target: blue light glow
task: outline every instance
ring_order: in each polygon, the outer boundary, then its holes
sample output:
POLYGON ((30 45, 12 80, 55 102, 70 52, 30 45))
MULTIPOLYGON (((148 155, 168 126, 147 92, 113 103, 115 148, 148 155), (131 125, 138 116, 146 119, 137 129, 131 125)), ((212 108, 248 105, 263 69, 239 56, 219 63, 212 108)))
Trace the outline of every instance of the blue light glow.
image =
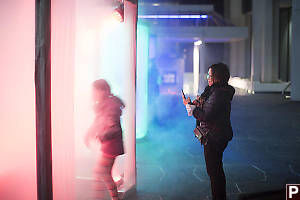
POLYGON ((204 19, 208 18, 208 15, 139 15, 138 18, 141 19, 204 19))
POLYGON ((144 138, 148 131, 147 123, 148 125, 147 113, 148 115, 148 68, 149 46, 149 31, 147 26, 138 23, 137 28, 137 61, 136 84, 136 138, 139 139, 144 138))

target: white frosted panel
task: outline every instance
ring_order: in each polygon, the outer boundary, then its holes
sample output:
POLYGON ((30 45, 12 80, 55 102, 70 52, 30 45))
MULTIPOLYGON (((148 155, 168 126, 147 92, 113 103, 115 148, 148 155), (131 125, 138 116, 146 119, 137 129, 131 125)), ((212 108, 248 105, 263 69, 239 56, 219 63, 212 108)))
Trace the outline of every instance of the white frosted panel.
POLYGON ((93 177, 92 172, 99 148, 96 143, 90 151, 84 144, 83 138, 94 117, 91 103, 91 83, 95 80, 101 78, 106 79, 109 83, 112 89, 112 93, 120 97, 124 102, 126 106, 121 117, 123 132, 123 137, 125 148, 125 155, 119 156, 116 161, 113 172, 113 177, 116 179, 124 175, 125 186, 123 192, 136 185, 135 169, 135 45, 135 29, 136 9, 135 5, 125 1, 125 20, 122 24, 113 18, 113 6, 105 1, 89 1, 77 0, 76 9, 76 43, 75 54, 74 107, 75 137, 75 160, 76 166, 75 170, 76 182, 76 199, 82 199, 86 197, 93 177))
POLYGON ((124 80, 126 80, 125 84, 123 89, 126 91, 124 97, 127 102, 127 113, 124 114, 127 120, 125 128, 125 148, 126 152, 125 163, 125 181, 127 185, 127 188, 132 187, 136 185, 136 153, 135 149, 136 145, 135 122, 136 124, 135 118, 136 114, 135 93, 136 65, 136 14, 136 6, 128 1, 125 1, 125 22, 126 26, 125 31, 127 37, 128 43, 123 46, 123 53, 127 59, 124 64, 127 63, 124 67, 124 80))
POLYGON ((33 200, 37 199, 36 188, 36 171, 35 112, 35 88, 34 81, 35 31, 35 0, 11 0, 9 1, 0 1, 0 92, 1 96, 0 101, 0 193, 0 200, 21 200, 28 199, 33 200))
POLYGON ((136 45, 135 34, 136 6, 125 0, 125 18, 123 23, 119 23, 115 19, 107 17, 103 18, 103 21, 100 32, 100 64, 97 73, 97 77, 105 78, 110 82, 114 93, 119 96, 124 100, 126 107, 124 110, 122 120, 123 136, 126 154, 119 159, 124 159, 124 173, 125 181, 128 187, 135 185, 135 69, 135 58, 136 60, 135 51, 136 45))

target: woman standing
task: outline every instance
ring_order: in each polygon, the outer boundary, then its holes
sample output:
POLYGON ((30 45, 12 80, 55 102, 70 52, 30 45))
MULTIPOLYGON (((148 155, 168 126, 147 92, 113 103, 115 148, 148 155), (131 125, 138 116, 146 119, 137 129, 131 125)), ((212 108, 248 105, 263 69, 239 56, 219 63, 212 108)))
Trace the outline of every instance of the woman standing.
POLYGON ((122 131, 120 121, 120 117, 122 113, 122 109, 125 107, 122 101, 111 93, 110 87, 106 81, 102 79, 100 79, 93 82, 93 92, 94 110, 96 115, 94 121, 92 125, 89 129, 85 137, 85 144, 89 147, 90 142, 92 139, 100 141, 101 145, 101 153, 95 168, 95 191, 96 199, 102 199, 104 195, 104 191, 108 190, 112 199, 113 200, 119 200, 117 188, 111 174, 113 165, 117 156, 124 154, 124 151, 122 137, 122 131))
POLYGON ((208 85, 200 98, 197 98, 192 105, 190 98, 185 99, 183 95, 183 102, 186 107, 189 114, 194 116, 199 123, 200 128, 208 129, 207 142, 204 146, 204 153, 207 172, 210 178, 212 198, 214 200, 226 200, 226 180, 223 168, 223 164, 222 160, 224 151, 227 146, 228 142, 232 139, 233 135, 230 118, 231 108, 231 103, 235 90, 232 86, 228 85, 230 74, 227 65, 221 63, 214 64, 209 67, 207 78, 208 80, 208 85))

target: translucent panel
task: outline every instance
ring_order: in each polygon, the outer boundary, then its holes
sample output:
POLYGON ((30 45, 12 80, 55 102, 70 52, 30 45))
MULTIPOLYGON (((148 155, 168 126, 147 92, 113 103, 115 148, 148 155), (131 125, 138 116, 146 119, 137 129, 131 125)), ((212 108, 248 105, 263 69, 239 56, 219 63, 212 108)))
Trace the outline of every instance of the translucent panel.
MULTIPOLYGON (((52 16, 51 61, 51 80, 52 150, 53 172, 53 199, 86 199, 93 178, 92 171, 95 166, 95 160, 99 153, 99 144, 94 144, 93 148, 89 149, 84 145, 83 138, 94 117, 91 107, 91 84, 95 79, 104 78, 110 83, 113 93, 121 98, 126 105, 122 117, 123 136, 125 148, 125 155, 119 156, 116 161, 113 170, 113 177, 116 181, 121 180, 125 183, 120 185, 119 190, 125 192, 135 189, 136 180, 135 173, 135 63, 135 34, 136 6, 125 1, 125 21, 121 24, 111 17, 114 7, 110 4, 104 4, 107 1, 53 0, 51 11, 52 16)), ((0 13, 1 43, 0 93, 1 92, 0 111, 0 149, 0 199, 37 199, 36 170, 35 103, 34 68, 35 34, 35 1, 21 1, 14 0, 1 3, 0 13)))
POLYGON ((149 31, 147 26, 139 23, 137 27, 137 39, 138 37, 137 44, 137 89, 136 96, 137 94, 136 103, 137 107, 136 116, 137 121, 136 126, 136 139, 140 139, 146 136, 148 129, 147 125, 148 123, 147 115, 145 115, 145 113, 149 113, 148 110, 148 72, 149 42, 149 31))
POLYGON ((53 199, 58 200, 62 199, 67 200, 75 199, 74 188, 75 188, 74 155, 75 142, 74 133, 74 89, 75 43, 75 0, 52 0, 51 11, 51 49, 51 93, 52 139, 53 190, 53 199))
POLYGON ((34 84, 35 28, 35 0, 24 1, 18 0, 11 0, 9 1, 1 1, 0 12, 0 67, 0 91, 1 95, 0 102, 0 179, 0 199, 19 200, 28 199, 33 200, 37 199, 36 188, 36 153, 35 149, 36 145, 35 138, 35 88, 34 84))
POLYGON ((76 7, 76 33, 74 91, 75 156, 76 199, 83 199, 87 197, 94 179, 93 174, 95 163, 99 153, 99 143, 92 144, 92 148, 88 149, 84 144, 84 137, 94 118, 92 107, 91 95, 92 89, 91 85, 94 80, 101 78, 107 80, 111 87, 113 94, 121 98, 126 105, 121 120, 123 132, 123 140, 125 147, 125 154, 117 158, 113 171, 113 177, 115 181, 121 180, 125 182, 118 190, 125 192, 135 188, 136 181, 135 172, 135 48, 136 44, 135 39, 135 33, 136 7, 129 2, 125 2, 125 20, 121 23, 113 17, 114 8, 109 1, 89 1, 77 0, 76 7))

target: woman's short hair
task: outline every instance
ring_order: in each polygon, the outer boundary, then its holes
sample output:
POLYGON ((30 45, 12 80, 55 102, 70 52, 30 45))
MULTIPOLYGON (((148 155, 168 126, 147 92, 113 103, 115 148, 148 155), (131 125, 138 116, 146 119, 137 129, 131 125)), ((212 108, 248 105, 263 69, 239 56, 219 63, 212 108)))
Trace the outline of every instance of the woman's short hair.
POLYGON ((222 84, 227 84, 229 80, 230 76, 230 73, 227 65, 223 63, 216 63, 218 64, 214 64, 209 67, 212 71, 212 75, 214 79, 214 81, 219 83, 222 84))
POLYGON ((95 80, 93 83, 93 87, 98 90, 105 91, 109 94, 111 93, 111 90, 109 85, 106 80, 102 79, 97 79, 99 80, 95 80))

